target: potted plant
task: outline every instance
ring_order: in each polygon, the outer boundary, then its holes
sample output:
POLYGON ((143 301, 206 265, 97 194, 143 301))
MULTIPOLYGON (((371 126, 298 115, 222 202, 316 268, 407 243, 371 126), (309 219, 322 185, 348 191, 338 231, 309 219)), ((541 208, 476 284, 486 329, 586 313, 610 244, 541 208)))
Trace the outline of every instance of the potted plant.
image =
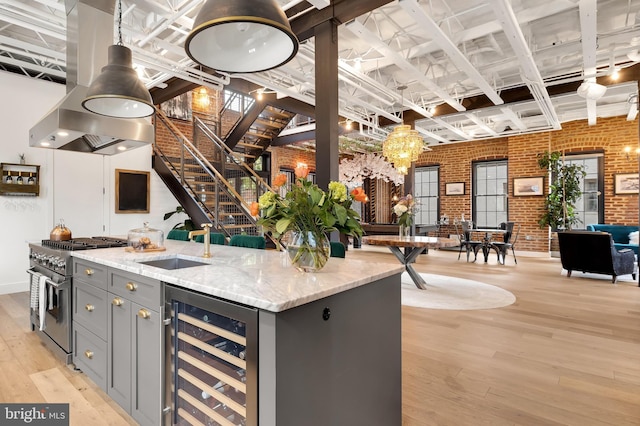
POLYGON ((581 179, 587 176, 583 166, 576 164, 568 164, 563 161, 564 154, 558 151, 550 152, 546 151, 538 156, 538 164, 540 168, 549 171, 551 180, 549 193, 545 200, 545 210, 538 222, 541 228, 545 226, 550 226, 553 231, 562 230, 569 230, 580 221, 576 214, 575 205, 582 194, 581 187, 581 179))
MULTIPOLYGON (((172 229, 191 231, 200 229, 195 226, 195 225, 191 219, 187 217, 182 223, 177 223, 172 229)), ((175 214, 179 214, 183 213, 186 214, 186 213, 182 206, 177 206, 175 211, 168 212, 164 214, 164 220, 167 220, 175 214)))

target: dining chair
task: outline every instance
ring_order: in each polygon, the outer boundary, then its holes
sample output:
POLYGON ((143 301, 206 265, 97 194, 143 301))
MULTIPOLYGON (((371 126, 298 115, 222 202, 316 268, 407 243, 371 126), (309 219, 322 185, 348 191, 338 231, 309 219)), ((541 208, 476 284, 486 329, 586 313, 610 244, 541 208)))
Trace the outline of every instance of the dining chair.
POLYGON ((345 258, 346 252, 345 246, 342 242, 338 241, 330 241, 330 257, 345 258))
MULTIPOLYGON (((212 232, 210 234, 210 244, 226 245, 226 239, 225 237, 222 233, 212 232)), ((196 242, 203 243, 204 241, 204 235, 197 235, 194 240, 196 242)))
POLYGON ((230 240, 229 243, 230 246, 242 247, 260 249, 266 249, 266 242, 265 237, 261 236, 247 235, 233 235, 230 240))
POLYGON ((466 251, 467 261, 469 263, 469 258, 470 252, 474 252, 474 263, 477 259, 477 253, 479 249, 482 245, 482 241, 478 240, 472 240, 471 235, 472 223, 467 221, 462 221, 458 224, 454 224, 460 241, 460 247, 459 251, 458 260, 460 259, 460 256, 463 249, 466 251))
POLYGON ((504 265, 506 255, 509 249, 511 248, 514 259, 514 261, 517 265, 517 259, 515 255, 514 247, 518 237, 520 230, 521 225, 518 223, 517 230, 514 235, 515 222, 506 222, 504 229, 506 231, 503 235, 503 241, 496 241, 491 243, 491 247, 495 249, 498 256, 498 262, 504 265), (500 260, 502 257, 502 261, 500 260))
POLYGON ((173 240, 188 241, 189 239, 188 234, 189 236, 189 231, 186 230, 172 229, 168 232, 167 237, 167 239, 173 240))

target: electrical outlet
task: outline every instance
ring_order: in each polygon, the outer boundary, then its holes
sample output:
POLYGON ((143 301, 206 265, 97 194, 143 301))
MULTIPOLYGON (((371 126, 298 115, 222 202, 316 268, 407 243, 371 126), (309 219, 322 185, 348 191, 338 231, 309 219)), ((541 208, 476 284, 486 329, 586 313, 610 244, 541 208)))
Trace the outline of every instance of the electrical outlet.
POLYGON ((526 235, 525 238, 525 240, 529 241, 533 240, 533 237, 530 235, 526 235))

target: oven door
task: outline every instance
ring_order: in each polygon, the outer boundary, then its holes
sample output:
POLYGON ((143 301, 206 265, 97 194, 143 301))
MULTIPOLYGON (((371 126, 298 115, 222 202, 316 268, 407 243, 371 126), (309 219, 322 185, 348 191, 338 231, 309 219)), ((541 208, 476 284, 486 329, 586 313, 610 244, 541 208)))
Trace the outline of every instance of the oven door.
POLYGON ((71 278, 53 272, 38 265, 32 265, 28 272, 30 276, 31 289, 30 300, 31 305, 30 313, 32 330, 40 331, 49 338, 66 353, 71 353, 71 278))

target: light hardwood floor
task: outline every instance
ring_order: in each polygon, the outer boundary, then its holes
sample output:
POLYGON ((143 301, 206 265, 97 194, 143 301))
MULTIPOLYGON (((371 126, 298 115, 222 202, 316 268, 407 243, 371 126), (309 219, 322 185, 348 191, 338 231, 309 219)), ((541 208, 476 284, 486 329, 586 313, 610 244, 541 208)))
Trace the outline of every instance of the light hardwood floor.
MULTIPOLYGON (((458 311, 433 310, 403 307, 402 343, 403 357, 403 425, 425 426, 430 425, 588 425, 640 425, 640 289, 635 282, 621 282, 613 286, 608 278, 590 279, 577 272, 569 279, 562 275, 559 259, 518 256, 518 266, 509 255, 506 265, 497 265, 493 253, 488 264, 457 261, 457 253, 433 250, 417 259, 416 271, 474 279, 505 288, 515 294, 517 301, 509 307, 488 310, 458 311)), ((118 425, 135 424, 110 398, 81 373, 72 370, 56 361, 29 330, 27 293, 0 296, 0 402, 71 402, 71 425, 118 425)), ((385 248, 364 247, 347 251, 347 256, 375 262, 398 262, 385 248)))

